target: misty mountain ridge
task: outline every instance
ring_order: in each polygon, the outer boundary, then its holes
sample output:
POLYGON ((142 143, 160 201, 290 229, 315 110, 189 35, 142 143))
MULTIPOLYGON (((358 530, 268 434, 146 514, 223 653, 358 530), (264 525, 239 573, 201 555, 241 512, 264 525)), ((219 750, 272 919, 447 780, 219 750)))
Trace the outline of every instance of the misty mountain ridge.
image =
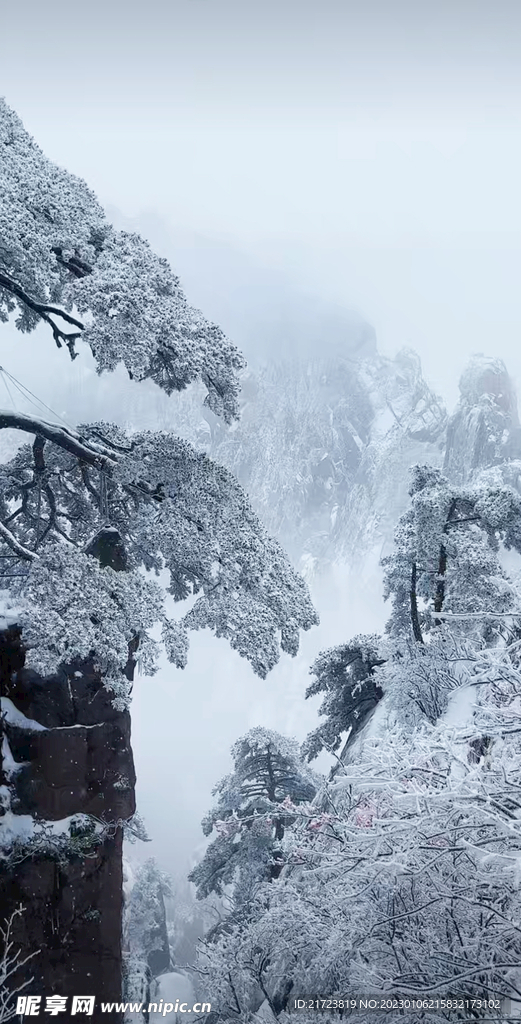
POLYGON ((391 549, 396 522, 408 504, 409 466, 425 462, 442 469, 453 482, 467 483, 478 471, 521 456, 521 439, 515 394, 506 369, 502 361, 476 355, 462 377, 460 402, 451 417, 423 378, 419 358, 411 349, 401 350, 393 360, 377 354, 354 365, 339 357, 271 361, 244 374, 240 423, 228 430, 212 414, 194 406, 195 395, 181 396, 178 406, 180 432, 236 474, 271 533, 275 534, 310 581, 338 561, 358 573, 372 572, 380 557, 391 549))
MULTIPOLYGON (((295 288, 283 273, 264 267, 226 243, 167 226, 152 212, 132 221, 111 209, 112 221, 126 230, 139 230, 172 264, 190 301, 221 326, 246 356, 248 365, 241 375, 241 420, 229 427, 204 406, 204 387, 196 385, 169 397, 148 380, 136 388, 121 366, 112 374, 97 375, 88 351, 63 374, 56 373, 53 359, 45 385, 46 401, 72 425, 91 420, 109 420, 132 429, 165 429, 184 437, 235 473, 270 532, 276 536, 310 582, 338 562, 363 576, 372 575, 392 544, 395 525, 408 500, 408 471, 411 464, 427 462, 442 469, 456 483, 466 482, 477 470, 520 455, 521 437, 514 386, 502 361, 476 355, 461 377, 459 405, 451 416, 424 378, 419 357, 411 348, 403 348, 393 359, 378 353, 374 329, 357 312, 341 309, 295 288)), ((8 368, 19 374, 23 383, 41 395, 41 369, 33 380, 34 364, 24 356, 19 335, 16 348, 9 352, 8 368)), ((3 434, 2 442, 6 458, 19 439, 3 434)))
MULTIPOLYGON (((182 229, 171 230, 152 211, 130 221, 117 210, 108 211, 118 227, 140 231, 172 263, 191 302, 222 327, 245 355, 249 365, 242 375, 241 421, 229 428, 202 406, 202 389, 195 388, 169 399, 158 395, 153 409, 163 428, 178 432, 230 469, 246 489, 258 514, 310 580, 338 560, 365 574, 391 546, 396 521, 408 502, 408 468, 417 461, 436 465, 457 483, 467 481, 478 470, 521 454, 521 437, 514 386, 502 361, 480 355, 473 358, 460 380, 460 401, 452 416, 423 377, 420 359, 411 348, 403 348, 393 359, 378 353, 375 332, 362 315, 298 290, 282 272, 261 266, 229 244, 182 229)), ((141 424, 147 397, 143 392, 139 400, 134 394, 127 416, 141 424)))

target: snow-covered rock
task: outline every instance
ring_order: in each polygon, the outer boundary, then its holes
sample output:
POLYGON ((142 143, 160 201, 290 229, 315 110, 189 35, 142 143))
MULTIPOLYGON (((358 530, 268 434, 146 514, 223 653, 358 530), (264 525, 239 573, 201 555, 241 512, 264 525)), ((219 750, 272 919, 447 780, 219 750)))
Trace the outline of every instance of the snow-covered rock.
POLYGON ((521 434, 514 386, 502 360, 479 355, 474 357, 467 366, 460 380, 460 401, 448 424, 444 465, 444 473, 455 483, 465 483, 477 472, 510 459, 521 459, 521 434))

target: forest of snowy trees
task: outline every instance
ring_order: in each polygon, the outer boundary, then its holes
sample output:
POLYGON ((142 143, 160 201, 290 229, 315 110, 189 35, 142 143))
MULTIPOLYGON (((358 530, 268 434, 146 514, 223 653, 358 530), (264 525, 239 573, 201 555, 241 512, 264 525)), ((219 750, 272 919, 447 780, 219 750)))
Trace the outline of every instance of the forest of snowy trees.
MULTIPOLYGON (((521 448, 514 392, 502 361, 477 356, 462 376, 460 404, 451 417, 424 381, 416 354, 406 349, 394 359, 333 349, 245 369, 243 358, 218 328, 189 306, 169 265, 137 233, 116 231, 85 184, 49 162, 4 102, 0 106, 0 318, 27 333, 42 325, 64 354, 63 371, 88 345, 101 375, 123 363, 137 391, 146 379, 168 396, 177 430, 128 430, 98 419, 71 429, 52 420, 2 409, 0 425, 29 436, 0 467, 0 555, 2 566, 0 887, 6 909, 0 967, 0 1022, 16 1018, 16 995, 91 992, 98 999, 92 1020, 122 1020, 122 1011, 101 1014, 99 1001, 124 998, 147 1005, 166 978, 179 978, 166 906, 174 894, 167 876, 151 858, 136 871, 124 891, 122 840, 145 835, 135 807, 129 712, 135 668, 153 675, 162 650, 178 669, 187 665, 190 631, 210 628, 264 679, 284 655, 298 655, 300 633, 319 623, 307 584, 334 562, 357 568, 378 548, 389 615, 384 632, 350 635, 348 620, 340 643, 320 652, 306 673, 307 697, 321 697, 318 722, 303 743, 258 725, 236 739, 229 774, 215 784, 216 801, 201 824, 208 841, 188 880, 211 923, 200 936, 190 981, 197 998, 210 1001, 212 1022, 288 1021, 295 1000, 317 997, 345 1002, 368 994, 405 1001, 389 1014, 367 1010, 365 1021, 515 1020, 521 1016, 521 448), (327 754, 330 769, 320 774, 312 763, 327 754), (171 598, 184 612, 173 618, 171 598)), ((146 1009, 131 1019, 154 1021, 146 1009)), ((302 1024, 316 1014, 300 1010, 302 1024)))
MULTIPOLYGON (((303 747, 311 760, 322 746, 334 752, 347 735, 338 761, 312 801, 295 801, 288 786, 278 812, 287 816, 275 877, 260 879, 245 919, 242 900, 231 885, 229 918, 200 948, 199 969, 211 991, 218 991, 224 1019, 242 1019, 265 1002, 280 1020, 292 998, 325 994, 347 999, 361 993, 454 996, 465 992, 475 1002, 472 1016, 464 1006, 456 1019, 452 1010, 415 1010, 399 1015, 407 1020, 494 1019, 515 1019, 515 1010, 502 999, 521 999, 519 971, 519 747, 520 679, 519 584, 501 565, 501 550, 520 549, 521 498, 508 481, 515 467, 512 462, 487 472, 468 489, 451 487, 439 471, 423 465, 413 470, 410 507, 397 525, 395 554, 386 560, 386 592, 393 606, 384 636, 358 636, 349 643, 323 653, 312 669, 315 679, 308 692, 325 692, 321 712, 325 720, 303 747)), ((270 826, 275 818, 272 806, 253 818, 260 836, 262 816, 270 826)), ((232 823, 239 838, 246 829, 238 813, 232 823)), ((204 873, 204 860, 195 877, 204 873)))

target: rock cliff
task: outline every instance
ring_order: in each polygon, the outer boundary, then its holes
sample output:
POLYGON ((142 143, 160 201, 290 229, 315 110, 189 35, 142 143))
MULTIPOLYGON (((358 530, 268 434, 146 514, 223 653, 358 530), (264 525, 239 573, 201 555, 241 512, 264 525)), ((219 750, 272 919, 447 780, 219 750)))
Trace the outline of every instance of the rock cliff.
MULTIPOLYGON (((4 915, 21 904, 27 911, 16 920, 13 941, 23 957, 40 950, 20 972, 20 981, 33 979, 26 992, 41 995, 96 995, 98 1008, 91 1020, 108 1021, 112 1015, 99 1012, 99 1002, 121 999, 122 823, 133 815, 135 774, 130 744, 130 715, 116 710, 94 662, 76 663, 45 679, 25 668, 21 632, 13 626, 0 633, 0 680, 2 699, 3 753, 3 811, 7 834, 14 843, 9 859, 1 861, 0 900, 4 915)), ((130 658, 127 670, 131 678, 133 663, 130 658)))
POLYGON ((478 471, 511 459, 521 459, 521 428, 519 422, 515 390, 504 363, 499 359, 478 355, 471 360, 460 380, 460 401, 448 424, 443 471, 454 483, 464 484, 478 471))

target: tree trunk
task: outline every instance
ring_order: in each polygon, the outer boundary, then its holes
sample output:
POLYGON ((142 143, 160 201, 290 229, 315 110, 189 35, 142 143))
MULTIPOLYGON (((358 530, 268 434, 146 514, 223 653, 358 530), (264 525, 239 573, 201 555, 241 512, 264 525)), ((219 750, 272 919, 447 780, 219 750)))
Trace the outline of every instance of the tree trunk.
POLYGON ((424 643, 419 620, 417 600, 417 593, 416 589, 417 583, 417 568, 416 563, 413 563, 411 573, 410 598, 410 606, 411 620, 414 638, 417 642, 424 643))
MULTIPOLYGON (((434 611, 438 614, 442 612, 445 598, 445 582, 447 567, 447 551, 444 541, 440 546, 436 587, 434 603, 434 611)), ((452 500, 443 530, 443 534, 447 535, 449 527, 453 524, 452 517, 456 508, 457 500, 452 500)), ((441 626, 442 620, 438 618, 434 618, 434 626, 441 626)))

